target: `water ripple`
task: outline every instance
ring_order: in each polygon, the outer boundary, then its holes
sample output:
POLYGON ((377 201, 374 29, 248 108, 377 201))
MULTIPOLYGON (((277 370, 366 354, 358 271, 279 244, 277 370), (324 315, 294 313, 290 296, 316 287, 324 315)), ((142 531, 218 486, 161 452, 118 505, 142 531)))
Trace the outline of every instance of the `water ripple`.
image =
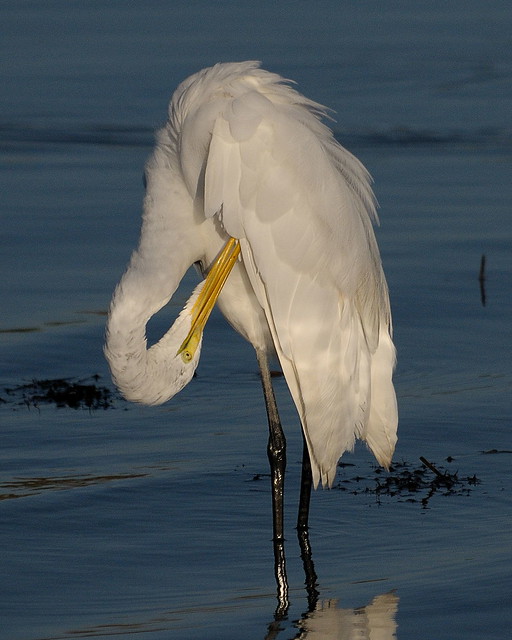
POLYGON ((147 477, 150 473, 128 473, 126 474, 104 475, 78 475, 47 477, 28 477, 14 478, 11 480, 0 483, 0 500, 5 500, 31 496, 40 494, 46 491, 58 491, 78 488, 117 481, 128 480, 147 477))
MULTIPOLYGON (((23 150, 28 145, 62 145, 66 144, 122 146, 129 147, 141 146, 151 148, 154 142, 154 128, 138 125, 128 126, 109 124, 94 123, 71 127, 64 125, 51 126, 34 124, 23 122, 2 122, 0 126, 0 147, 23 150)), ((397 147, 426 147, 437 146, 458 148, 471 146, 481 149, 510 148, 512 144, 512 130, 500 127, 489 127, 470 130, 433 130, 402 126, 393 126, 386 129, 352 130, 339 129, 335 131, 336 137, 348 146, 397 147)))
POLYGON ((32 124, 24 122, 18 123, 2 122, 0 126, 0 147, 21 147, 28 144, 69 144, 123 146, 152 146, 154 139, 154 131, 151 127, 137 126, 128 126, 105 124, 85 124, 81 126, 69 128, 65 125, 49 126, 32 124))

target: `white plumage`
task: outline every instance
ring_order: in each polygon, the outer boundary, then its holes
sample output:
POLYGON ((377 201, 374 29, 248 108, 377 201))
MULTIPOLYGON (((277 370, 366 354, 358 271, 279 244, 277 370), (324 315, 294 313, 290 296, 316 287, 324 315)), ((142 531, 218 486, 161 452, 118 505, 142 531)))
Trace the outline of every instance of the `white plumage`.
POLYGON ((156 148, 147 168, 147 188, 140 244, 114 295, 109 316, 105 351, 116 383, 129 400, 151 403, 163 402, 180 390, 191 379, 199 358, 200 346, 188 364, 177 353, 190 327, 191 298, 180 318, 159 343, 146 350, 145 326, 149 318, 169 300, 189 266, 199 261, 206 272, 230 236, 240 240, 241 254, 219 297, 219 306, 229 323, 258 349, 277 354, 301 420, 311 460, 314 484, 332 485, 339 457, 353 447, 356 437, 366 441, 381 465, 389 466, 396 441, 397 409, 392 377, 395 360, 388 294, 372 224, 376 220, 375 203, 368 175, 362 164, 335 140, 330 130, 321 121, 325 108, 300 95, 279 76, 260 69, 257 62, 219 64, 195 74, 180 85, 172 98, 168 122, 158 135, 156 148))

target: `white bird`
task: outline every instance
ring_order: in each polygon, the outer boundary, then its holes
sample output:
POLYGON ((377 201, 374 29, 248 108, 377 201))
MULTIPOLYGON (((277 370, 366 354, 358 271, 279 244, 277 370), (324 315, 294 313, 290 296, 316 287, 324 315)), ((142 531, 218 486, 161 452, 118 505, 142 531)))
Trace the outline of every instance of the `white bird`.
MULTIPOLYGON (((395 361, 388 290, 372 225, 377 219, 369 175, 361 163, 335 140, 331 130, 321 121, 327 109, 299 94, 284 78, 261 69, 258 62, 219 63, 188 78, 176 89, 170 104, 168 121, 158 134, 154 152, 146 168, 146 190, 140 243, 114 294, 107 323, 105 351, 115 383, 128 400, 149 404, 163 403, 182 389, 191 379, 199 361, 204 324, 216 300, 229 323, 254 346, 262 374, 270 426, 270 457, 282 460, 273 471, 273 485, 280 485, 284 472, 284 440, 271 387, 267 357, 276 353, 300 417, 310 462, 313 485, 332 486, 340 456, 353 448, 356 438, 365 441, 381 465, 389 466, 396 442, 397 406, 392 377, 395 361), (148 350, 145 329, 148 320, 168 302, 189 267, 196 262, 209 277, 198 285, 173 327, 148 350)), ((274 513, 274 538, 282 540, 282 515, 274 513)), ((282 509, 282 485, 274 490, 274 511, 282 509)))

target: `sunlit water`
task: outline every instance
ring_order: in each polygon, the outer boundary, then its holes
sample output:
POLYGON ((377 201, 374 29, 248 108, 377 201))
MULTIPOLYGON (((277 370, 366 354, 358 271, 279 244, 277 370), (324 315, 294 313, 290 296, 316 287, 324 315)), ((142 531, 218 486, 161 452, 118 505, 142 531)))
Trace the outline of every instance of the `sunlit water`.
MULTIPOLYGON (((12 640, 89 637, 208 638, 328 638, 431 639, 508 638, 512 624, 511 448, 512 228, 510 220, 512 150, 510 8, 506 2, 269 3, 227 2, 70 3, 5 2, 1 7, 0 130, 1 291, 0 414, 0 637, 12 640), (68 378, 85 381, 99 373, 99 384, 112 388, 101 352, 104 317, 111 293, 138 238, 143 165, 152 145, 152 130, 164 120, 168 96, 186 75, 218 60, 262 59, 266 67, 298 80, 301 91, 337 110, 336 134, 370 168, 381 207, 380 245, 391 292, 399 360, 396 378, 401 420, 396 460, 419 470, 422 455, 446 471, 480 480, 455 495, 436 494, 422 507, 425 492, 378 497, 361 489, 376 486, 372 459, 362 446, 345 458, 334 489, 313 494, 310 534, 320 593, 315 611, 310 614, 294 524, 300 469, 299 423, 281 378, 275 383, 289 442, 287 485, 287 555, 291 602, 288 618, 274 622, 275 592, 272 563, 270 501, 265 448, 266 419, 253 352, 216 314, 209 323, 198 377, 175 400, 160 408, 138 408, 115 397, 113 409, 93 411, 27 405, 7 391, 34 379, 68 378), (485 307, 478 278, 482 253, 486 256, 485 307)), ((169 324, 196 280, 191 272, 169 308, 149 327, 154 337, 169 324)))

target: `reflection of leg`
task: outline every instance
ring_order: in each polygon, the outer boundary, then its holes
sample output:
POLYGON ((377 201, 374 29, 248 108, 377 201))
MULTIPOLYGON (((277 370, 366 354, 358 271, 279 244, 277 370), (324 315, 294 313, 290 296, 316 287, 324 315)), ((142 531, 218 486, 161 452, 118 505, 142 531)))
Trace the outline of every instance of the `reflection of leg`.
POLYGON ((284 517, 283 512, 284 490, 284 481, 286 462, 286 442, 280 421, 270 375, 266 354, 261 351, 257 351, 257 358, 260 369, 269 425, 269 438, 267 451, 270 465, 271 477, 273 524, 273 539, 278 605, 275 616, 281 616, 285 615, 289 605, 288 596, 288 587, 285 564, 284 539, 284 517))
POLYGON ((305 574, 305 583, 308 596, 308 605, 309 611, 313 611, 316 606, 319 594, 317 588, 317 576, 314 567, 310 542, 309 537, 309 511, 312 483, 311 465, 306 441, 303 436, 303 454, 302 465, 301 486, 297 526, 298 537, 305 574))

